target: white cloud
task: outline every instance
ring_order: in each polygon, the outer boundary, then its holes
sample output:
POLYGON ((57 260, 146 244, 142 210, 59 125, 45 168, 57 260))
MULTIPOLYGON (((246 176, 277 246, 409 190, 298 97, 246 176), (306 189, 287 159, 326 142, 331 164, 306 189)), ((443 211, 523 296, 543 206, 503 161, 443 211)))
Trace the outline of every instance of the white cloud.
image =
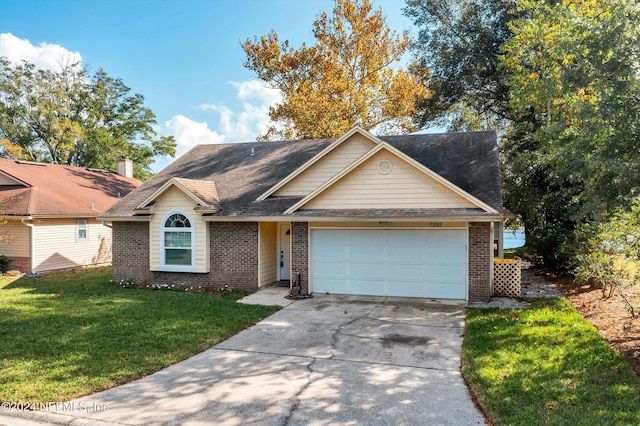
POLYGON ((219 127, 220 132, 225 136, 225 140, 229 142, 239 142, 254 141, 257 136, 265 133, 270 122, 268 114, 269 107, 282 100, 279 90, 269 88, 257 80, 250 80, 242 82, 230 82, 237 90, 237 99, 242 101, 242 111, 235 111, 222 104, 209 104, 201 105, 197 108, 204 110, 211 110, 220 114, 219 127))
POLYGON ((201 144, 214 144, 223 143, 226 139, 225 135, 221 135, 216 132, 211 130, 206 122, 198 122, 190 119, 182 115, 176 115, 170 120, 165 122, 163 128, 158 129, 158 133, 162 135, 174 135, 177 145, 175 158, 179 157, 195 146, 201 144))
MULTIPOLYGON (((270 122, 268 114, 269 107, 282 99, 279 91, 265 87, 261 82, 254 80, 240 82, 229 82, 237 91, 236 97, 241 103, 241 111, 235 111, 222 103, 201 105, 196 108, 205 111, 213 111, 219 114, 217 131, 211 130, 206 122, 199 122, 182 115, 176 115, 162 126, 157 126, 156 130, 159 135, 173 135, 177 141, 176 158, 182 155, 195 146, 201 144, 214 144, 230 142, 244 142, 255 141, 258 136, 265 133, 270 122)), ((155 167, 158 171, 173 160, 167 157, 156 161, 155 167)))
POLYGON ((72 52, 57 44, 51 44, 43 42, 36 46, 26 39, 21 39, 10 33, 2 33, 0 36, 0 56, 6 56, 10 62, 18 63, 24 60, 34 63, 37 68, 48 69, 56 71, 60 70, 62 64, 77 63, 81 62, 82 58, 79 52, 72 52))

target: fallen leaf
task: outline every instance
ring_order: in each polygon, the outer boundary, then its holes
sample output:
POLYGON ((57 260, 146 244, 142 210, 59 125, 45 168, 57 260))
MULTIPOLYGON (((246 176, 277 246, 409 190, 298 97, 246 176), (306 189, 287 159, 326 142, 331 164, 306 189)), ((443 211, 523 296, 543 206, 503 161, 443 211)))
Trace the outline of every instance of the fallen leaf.
POLYGON ((618 369, 619 368, 615 365, 611 366, 608 368, 612 371, 617 371, 618 369))

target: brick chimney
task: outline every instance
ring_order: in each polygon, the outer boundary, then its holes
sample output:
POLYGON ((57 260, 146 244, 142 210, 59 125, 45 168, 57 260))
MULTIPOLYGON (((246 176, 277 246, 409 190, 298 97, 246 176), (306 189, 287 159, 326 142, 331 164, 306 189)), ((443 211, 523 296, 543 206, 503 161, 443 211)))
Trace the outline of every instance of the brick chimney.
POLYGON ((128 158, 129 157, 124 157, 122 160, 118 161, 118 174, 126 178, 133 178, 133 161, 128 158))

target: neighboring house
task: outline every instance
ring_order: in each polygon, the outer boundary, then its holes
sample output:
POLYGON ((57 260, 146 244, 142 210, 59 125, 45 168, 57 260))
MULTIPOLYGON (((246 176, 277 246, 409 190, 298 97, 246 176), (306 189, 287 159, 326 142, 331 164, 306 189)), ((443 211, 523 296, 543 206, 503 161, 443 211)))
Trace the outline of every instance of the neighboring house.
POLYGON ((4 255, 11 260, 9 268, 23 272, 41 272, 83 266, 111 263, 111 227, 96 218, 142 183, 132 177, 132 164, 129 159, 119 162, 119 172, 127 177, 108 171, 42 163, 0 159, 0 213, 7 222, 0 227, 0 233, 3 237, 0 243, 0 255, 4 255))
POLYGON ((303 292, 455 299, 473 301, 491 296, 495 237, 500 242, 505 213, 501 196, 496 133, 487 132, 376 137, 356 127, 337 140, 310 140, 207 145, 197 146, 107 211, 101 218, 113 222, 113 279, 139 282, 256 289, 279 280, 299 280, 303 292))

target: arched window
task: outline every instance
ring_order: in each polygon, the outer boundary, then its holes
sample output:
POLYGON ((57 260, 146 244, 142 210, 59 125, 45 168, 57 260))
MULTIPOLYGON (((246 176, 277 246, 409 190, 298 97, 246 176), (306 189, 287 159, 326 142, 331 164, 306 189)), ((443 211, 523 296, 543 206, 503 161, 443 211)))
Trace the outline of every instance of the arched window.
POLYGON ((167 270, 184 271, 191 270, 194 265, 194 261, 193 257, 194 253, 194 239, 192 223, 189 217, 181 213, 170 213, 164 220, 162 231, 163 253, 163 265, 167 270))

